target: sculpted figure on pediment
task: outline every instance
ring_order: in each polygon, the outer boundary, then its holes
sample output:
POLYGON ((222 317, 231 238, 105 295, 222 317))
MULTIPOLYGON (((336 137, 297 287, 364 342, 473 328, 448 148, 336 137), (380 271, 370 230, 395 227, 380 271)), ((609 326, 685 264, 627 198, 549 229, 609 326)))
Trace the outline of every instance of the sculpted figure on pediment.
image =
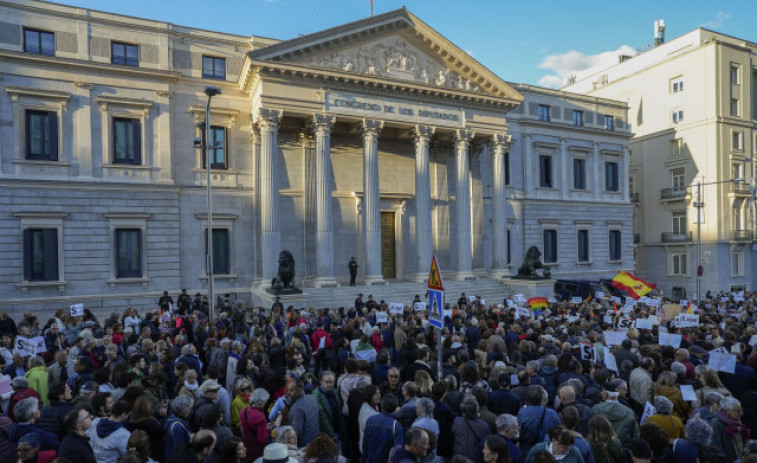
POLYGON ((400 37, 391 37, 378 41, 369 43, 355 47, 331 52, 315 56, 303 57, 302 61, 318 66, 345 71, 376 76, 403 79, 455 89, 470 91, 480 91, 479 87, 469 80, 450 70, 400 37))

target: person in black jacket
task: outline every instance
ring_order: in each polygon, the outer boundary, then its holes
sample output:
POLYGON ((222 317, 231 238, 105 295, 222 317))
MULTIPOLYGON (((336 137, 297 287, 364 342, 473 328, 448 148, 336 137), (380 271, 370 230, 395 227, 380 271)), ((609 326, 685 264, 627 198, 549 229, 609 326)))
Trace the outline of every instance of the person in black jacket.
POLYGON ((83 409, 69 411, 64 418, 64 422, 65 428, 68 432, 61 442, 57 452, 57 457, 67 458, 72 463, 96 463, 96 459, 88 438, 85 433, 92 425, 92 417, 90 413, 83 409))
POLYGON ((57 435, 59 438, 63 438, 66 433, 66 429, 64 425, 64 416, 74 408, 70 403, 72 396, 71 389, 64 383, 57 382, 52 384, 49 390, 48 397, 51 405, 45 406, 41 409, 40 416, 36 423, 39 428, 57 435))

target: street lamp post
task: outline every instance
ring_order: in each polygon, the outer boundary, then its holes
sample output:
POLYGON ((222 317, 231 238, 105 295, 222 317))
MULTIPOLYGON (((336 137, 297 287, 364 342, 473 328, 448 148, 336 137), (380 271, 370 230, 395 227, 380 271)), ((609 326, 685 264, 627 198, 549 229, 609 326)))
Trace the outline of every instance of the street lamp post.
POLYGON ((213 251, 213 231, 211 169, 212 164, 211 155, 211 147, 215 152, 215 146, 211 146, 210 108, 212 97, 221 94, 220 88, 208 86, 204 91, 208 98, 206 107, 204 128, 205 136, 205 142, 202 148, 203 149, 206 166, 207 200, 207 243, 206 264, 208 280, 208 290, 209 316, 210 320, 214 320, 214 301, 215 303, 214 286, 213 251))

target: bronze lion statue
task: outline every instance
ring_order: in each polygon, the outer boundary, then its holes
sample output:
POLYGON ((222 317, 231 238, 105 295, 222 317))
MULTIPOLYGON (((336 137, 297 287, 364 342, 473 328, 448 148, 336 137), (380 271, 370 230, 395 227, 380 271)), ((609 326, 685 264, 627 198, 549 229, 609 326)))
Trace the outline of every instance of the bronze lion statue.
POLYGON ((278 276, 274 279, 273 286, 277 286, 277 282, 281 284, 281 289, 295 288, 294 282, 295 278, 295 261, 291 252, 287 250, 282 250, 279 255, 278 262, 278 276), (278 278, 279 282, 276 281, 278 278))
POLYGON ((547 278, 551 277, 551 271, 541 261, 542 254, 537 246, 531 246, 527 251, 523 263, 518 270, 518 277, 540 277, 536 271, 538 269, 543 269, 543 276, 547 278))

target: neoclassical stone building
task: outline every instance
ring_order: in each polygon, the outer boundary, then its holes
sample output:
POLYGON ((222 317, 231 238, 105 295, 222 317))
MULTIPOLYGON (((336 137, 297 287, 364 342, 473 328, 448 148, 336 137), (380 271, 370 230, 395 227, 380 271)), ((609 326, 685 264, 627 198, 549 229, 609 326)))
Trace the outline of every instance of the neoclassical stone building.
POLYGON ((557 274, 603 276, 633 267, 631 206, 628 201, 626 107, 624 103, 507 83, 403 8, 287 41, 232 35, 31 0, 0 1, 0 185, 0 304, 17 308, 83 302, 92 307, 151 306, 163 290, 207 291, 206 249, 207 222, 205 154, 192 145, 205 119, 206 86, 217 86, 222 92, 211 100, 210 126, 213 199, 214 280, 217 292, 245 297, 275 276, 279 251, 289 249, 296 259, 298 285, 326 287, 347 283, 349 257, 355 256, 360 266, 358 280, 368 284, 416 280, 426 276, 433 251, 449 279, 510 276, 529 245, 543 247, 557 274))

